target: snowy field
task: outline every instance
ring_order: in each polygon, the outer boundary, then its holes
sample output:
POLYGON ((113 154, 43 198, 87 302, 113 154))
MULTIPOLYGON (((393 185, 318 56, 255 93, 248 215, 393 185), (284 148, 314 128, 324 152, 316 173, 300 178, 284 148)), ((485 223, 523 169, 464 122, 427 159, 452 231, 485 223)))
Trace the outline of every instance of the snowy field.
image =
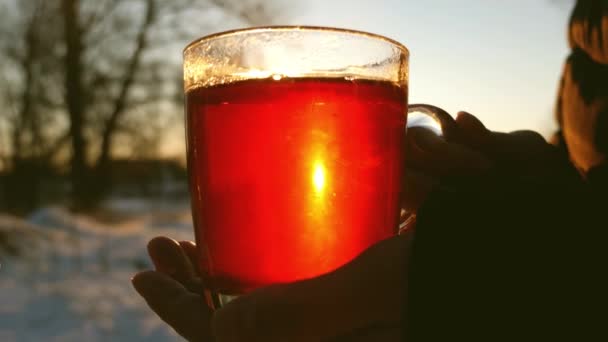
POLYGON ((0 213, 0 341, 182 341, 179 337, 149 310, 143 300, 133 289, 129 280, 136 271, 152 267, 145 248, 148 239, 158 235, 164 235, 179 239, 193 239, 189 204, 185 201, 156 202, 141 200, 112 200, 105 205, 105 217, 96 220, 93 216, 75 215, 60 207, 43 208, 22 219, 0 213), (116 217, 113 221, 107 217, 116 217))

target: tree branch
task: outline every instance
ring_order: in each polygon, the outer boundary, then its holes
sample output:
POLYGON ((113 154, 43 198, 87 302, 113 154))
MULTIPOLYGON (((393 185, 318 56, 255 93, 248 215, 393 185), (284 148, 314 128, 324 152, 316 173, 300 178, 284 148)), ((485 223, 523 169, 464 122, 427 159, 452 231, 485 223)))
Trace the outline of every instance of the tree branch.
POLYGON ((34 12, 28 22, 24 32, 25 52, 23 57, 18 62, 24 75, 24 79, 22 91, 20 98, 20 107, 16 121, 12 137, 13 153, 13 158, 19 158, 23 153, 22 134, 25 128, 29 124, 32 130, 32 136, 39 138, 40 136, 37 131, 36 118, 33 117, 33 89, 32 85, 34 76, 34 65, 38 52, 38 38, 36 30, 38 23, 38 18, 40 3, 36 3, 34 12))
POLYGON ((108 4, 105 6, 99 6, 99 9, 95 10, 90 14, 88 18, 85 19, 82 25, 82 31, 86 36, 94 27, 102 22, 107 18, 109 18, 111 13, 118 7, 119 1, 117 0, 111 0, 104 3, 108 4))
POLYGON ((104 168, 109 160, 109 155, 112 145, 113 133, 121 116, 124 114, 130 89, 132 85, 144 51, 147 45, 147 32, 154 22, 155 16, 155 4, 154 0, 147 0, 147 4, 145 17, 137 36, 135 49, 132 55, 124 78, 122 82, 118 96, 115 101, 113 109, 105 125, 102 137, 102 142, 100 154, 98 161, 98 167, 104 168))
POLYGON ((43 156, 43 159, 50 160, 61 150, 61 148, 70 142, 70 133, 71 132, 67 131, 59 137, 56 141, 45 148, 41 151, 41 155, 43 156))

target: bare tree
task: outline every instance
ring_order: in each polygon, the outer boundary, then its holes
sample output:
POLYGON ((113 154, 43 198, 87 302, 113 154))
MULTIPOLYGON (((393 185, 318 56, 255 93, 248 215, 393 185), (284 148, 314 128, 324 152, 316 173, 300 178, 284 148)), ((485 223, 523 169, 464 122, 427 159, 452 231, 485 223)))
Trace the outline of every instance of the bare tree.
POLYGON ((54 140, 53 134, 49 134, 43 125, 53 119, 50 112, 56 109, 58 104, 54 103, 53 92, 46 89, 48 79, 53 77, 53 66, 57 61, 53 56, 47 53, 57 40, 57 36, 51 35, 43 32, 45 25, 54 20, 47 15, 48 6, 43 0, 16 3, 15 7, 7 10, 11 14, 22 14, 18 20, 2 22, 6 25, 0 33, 4 44, 0 45, 3 51, 4 63, 4 72, 0 76, 5 85, 2 89, 2 100, 4 107, 5 123, 11 127, 10 142, 12 146, 12 158, 14 163, 18 159, 49 156, 53 151, 53 144, 48 144, 49 140, 54 140), (12 30, 6 28, 10 26, 12 30))
POLYGON ((57 107, 56 92, 47 89, 50 79, 57 75, 54 66, 57 60, 47 51, 51 51, 58 37, 44 31, 45 26, 53 23, 54 18, 49 15, 50 4, 39 0, 26 2, 0 3, 0 9, 7 15, 0 24, 0 48, 3 59, 0 63, 0 80, 3 85, 0 89, 1 117, 0 134, 4 135, 3 160, 4 168, 10 167, 13 171, 7 182, 5 192, 10 196, 13 207, 20 207, 25 203, 35 204, 37 200, 39 182, 45 166, 66 139, 59 138, 57 132, 47 127, 61 125, 54 114, 57 107))
POLYGON ((245 25, 261 25, 271 23, 270 7, 256 0, 72 0, 30 1, 0 0, 4 15, 19 18, 21 30, 13 30, 14 25, 0 25, 0 33, 6 42, 18 42, 17 48, 9 43, 0 45, 0 55, 11 56, 11 62, 5 65, 0 64, 0 76, 7 81, 0 89, 3 93, 3 129, 11 136, 9 149, 13 161, 37 157, 63 164, 68 156, 73 195, 83 205, 94 203, 109 185, 108 170, 112 158, 116 153, 128 149, 154 155, 154 146, 158 146, 163 123, 169 122, 170 115, 180 116, 181 87, 175 82, 182 77, 178 58, 169 58, 162 50, 173 44, 183 44, 201 34, 218 28, 227 18, 245 25))

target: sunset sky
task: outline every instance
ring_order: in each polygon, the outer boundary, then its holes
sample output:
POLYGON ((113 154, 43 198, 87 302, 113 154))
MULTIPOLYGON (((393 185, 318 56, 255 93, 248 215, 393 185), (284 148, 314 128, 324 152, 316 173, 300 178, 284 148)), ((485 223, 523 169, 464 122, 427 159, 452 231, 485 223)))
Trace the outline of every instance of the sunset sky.
MULTIPOLYGON (((568 53, 566 34, 567 21, 574 1, 569 0, 371 0, 268 0, 277 7, 275 25, 317 25, 350 28, 386 35, 405 44, 410 49, 410 103, 425 102, 440 106, 454 114, 460 110, 466 110, 478 116, 490 129, 502 131, 525 129, 535 130, 547 137, 555 130, 553 111, 561 69, 568 53)), ((166 152, 183 151, 183 128, 177 128, 180 139, 172 139, 174 143, 165 145, 166 152)), ((242 24, 227 17, 216 30, 242 28, 242 24)), ((212 32, 201 31, 201 36, 212 32)))
POLYGON ((566 26, 572 2, 567 0, 428 0, 306 0, 296 5, 297 14, 289 14, 290 24, 329 25, 363 30, 385 35, 403 43, 410 49, 410 102, 428 102, 439 106, 453 113, 464 109, 477 115, 491 128, 497 130, 534 129, 547 136, 554 128, 552 112, 562 65, 567 55, 566 26))

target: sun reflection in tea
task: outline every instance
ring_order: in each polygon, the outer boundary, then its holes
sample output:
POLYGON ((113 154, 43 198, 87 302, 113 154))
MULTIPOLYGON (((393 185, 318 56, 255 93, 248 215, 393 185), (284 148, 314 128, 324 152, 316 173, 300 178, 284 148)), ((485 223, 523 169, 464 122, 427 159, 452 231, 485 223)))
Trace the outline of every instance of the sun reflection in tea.
POLYGON ((326 173, 324 165, 323 165, 322 161, 316 161, 314 165, 312 180, 314 190, 317 195, 320 195, 323 191, 325 187, 326 177, 326 173))

